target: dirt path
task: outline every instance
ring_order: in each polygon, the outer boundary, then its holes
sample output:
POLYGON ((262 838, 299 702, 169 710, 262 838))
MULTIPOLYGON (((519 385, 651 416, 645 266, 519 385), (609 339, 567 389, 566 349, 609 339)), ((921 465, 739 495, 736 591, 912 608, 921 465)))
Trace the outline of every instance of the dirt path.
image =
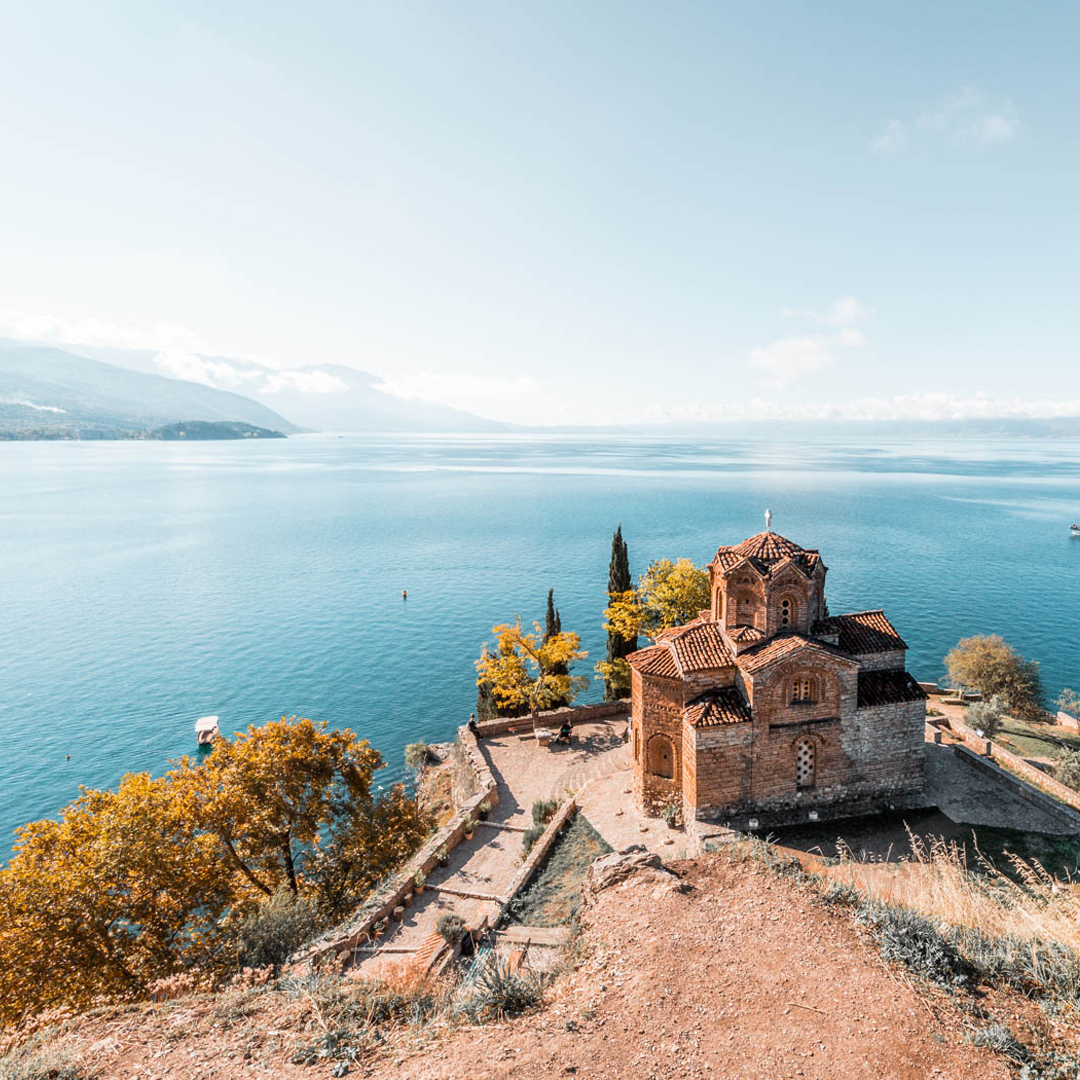
POLYGON ((737 1080, 915 1078, 1005 1080, 1010 1074, 999 1059, 964 1042, 962 1015, 938 997, 927 1005, 904 978, 886 969, 846 916, 827 912, 791 883, 715 859, 677 865, 691 889, 681 894, 635 878, 603 893, 588 913, 587 959, 558 989, 553 1003, 543 1011, 497 1028, 461 1030, 420 1056, 381 1063, 362 1075, 384 1080, 405 1075, 422 1080, 565 1077, 658 1080, 697 1077, 737 1080))

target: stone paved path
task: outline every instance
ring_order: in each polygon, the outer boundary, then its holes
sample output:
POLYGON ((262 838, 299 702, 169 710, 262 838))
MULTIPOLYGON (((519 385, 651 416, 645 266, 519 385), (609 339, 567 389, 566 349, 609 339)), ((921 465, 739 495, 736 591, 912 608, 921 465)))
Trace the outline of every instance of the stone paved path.
MULTIPOLYGON (((618 790, 629 787, 629 747, 621 740, 626 720, 609 720, 575 726, 573 745, 542 748, 530 737, 505 734, 481 741, 480 747, 498 784, 499 802, 489 816, 490 823, 531 826, 531 810, 534 800, 556 798, 559 802, 596 780, 619 773, 618 790)), ((523 859, 522 834, 481 822, 471 841, 464 841, 450 853, 447 867, 434 869, 422 894, 414 899, 401 924, 393 924, 379 946, 396 949, 419 949, 444 913, 457 912, 471 926, 497 915, 499 904, 479 896, 501 896, 508 888, 523 859), (475 895, 472 899, 439 891, 439 886, 475 895)), ((375 954, 352 969, 361 977, 372 977, 403 958, 401 953, 375 954)), ((627 812, 632 813, 629 794, 623 796, 627 812)))

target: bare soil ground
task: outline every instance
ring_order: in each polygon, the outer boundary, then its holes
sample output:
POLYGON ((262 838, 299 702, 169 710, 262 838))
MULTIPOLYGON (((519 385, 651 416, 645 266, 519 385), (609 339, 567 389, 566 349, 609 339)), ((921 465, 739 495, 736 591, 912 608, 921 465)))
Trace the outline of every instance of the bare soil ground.
MULTIPOLYGON (((964 1041, 974 1024, 944 993, 919 985, 879 960, 875 946, 845 912, 823 908, 810 889, 749 864, 736 865, 717 855, 673 864, 682 882, 642 873, 602 892, 585 907, 574 967, 548 990, 545 1007, 506 1023, 484 1027, 462 1026, 440 1033, 385 1030, 385 1042, 351 1065, 350 1076, 424 1080, 574 1077, 605 1078, 819 1078, 825 1080, 874 1077, 1003 1080, 1010 1075, 1003 1059, 964 1041)), ((331 1064, 292 1065, 294 1052, 321 1034, 319 1012, 304 996, 266 990, 200 997, 101 1013, 73 1021, 46 1048, 82 1065, 81 1076, 102 1078, 307 1077, 330 1076, 331 1064)), ((994 1000, 992 1010, 1024 1038, 1038 1021, 1037 1008, 1017 998, 994 1000)))

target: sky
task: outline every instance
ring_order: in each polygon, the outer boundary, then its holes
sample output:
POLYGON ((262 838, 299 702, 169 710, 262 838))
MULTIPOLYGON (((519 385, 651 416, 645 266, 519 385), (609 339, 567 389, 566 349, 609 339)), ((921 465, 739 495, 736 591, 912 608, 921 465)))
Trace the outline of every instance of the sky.
POLYGON ((696 419, 1080 414, 1077 301, 1080 77, 1075 63, 1080 7, 1068 4, 947 3, 499 2, 120 3, 0 0, 0 336, 153 349, 167 370, 206 354, 250 358, 275 368, 344 364, 377 374, 391 391, 522 423, 608 423, 696 419))

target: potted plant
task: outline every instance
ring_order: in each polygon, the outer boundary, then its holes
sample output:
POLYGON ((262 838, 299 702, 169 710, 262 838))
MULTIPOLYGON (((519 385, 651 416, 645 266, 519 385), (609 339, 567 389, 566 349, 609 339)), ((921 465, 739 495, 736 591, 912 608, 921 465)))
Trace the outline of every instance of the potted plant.
POLYGON ((445 844, 441 844, 436 851, 436 857, 438 862, 441 867, 446 867, 448 864, 448 850, 445 844))
POLYGON ((679 824, 681 815, 677 803, 673 801, 667 804, 664 808, 661 815, 663 819, 670 829, 675 829, 679 824))
POLYGON ((422 869, 417 871, 414 877, 414 892, 417 896, 421 895, 425 887, 426 877, 422 869))
POLYGON ((480 820, 486 820, 492 808, 490 801, 486 800, 481 802, 478 808, 480 820))
POLYGON ((464 836, 467 841, 472 839, 477 824, 476 819, 470 816, 466 821, 464 827, 464 836))
POLYGON ((387 924, 385 919, 381 919, 376 922, 373 927, 373 933, 375 938, 381 938, 386 930, 387 924))
POLYGON ((453 945, 466 933, 467 929, 466 923, 460 915, 451 912, 440 917, 436 926, 436 930, 448 944, 453 945))

